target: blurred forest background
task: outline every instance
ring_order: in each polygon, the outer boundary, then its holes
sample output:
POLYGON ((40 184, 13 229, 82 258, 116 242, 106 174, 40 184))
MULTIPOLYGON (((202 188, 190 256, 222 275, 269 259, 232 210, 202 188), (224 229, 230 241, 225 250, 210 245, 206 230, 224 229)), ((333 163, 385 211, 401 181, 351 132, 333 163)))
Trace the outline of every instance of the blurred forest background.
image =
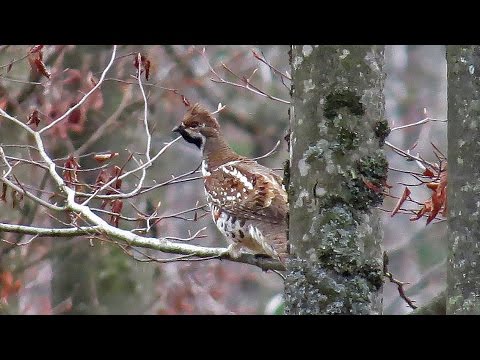
MULTIPOLYGON (((213 111, 221 103, 227 106, 217 117, 230 144, 238 153, 250 157, 258 157, 270 151, 280 139, 281 145, 275 153, 258 161, 282 174, 283 162, 288 156, 286 143, 283 139, 288 129, 287 104, 257 95, 240 87, 214 82, 210 66, 226 80, 238 82, 234 75, 249 77, 254 85, 271 95, 289 101, 289 89, 272 70, 253 55, 252 48, 280 72, 290 72, 288 61, 288 46, 270 45, 255 46, 225 45, 190 46, 170 45, 125 46, 118 47, 117 58, 100 90, 77 112, 47 134, 47 152, 57 158, 96 152, 114 151, 120 154, 116 160, 120 165, 128 156, 126 150, 143 151, 145 139, 142 123, 143 99, 135 77, 134 56, 140 51, 151 63, 149 78, 146 84, 149 108, 149 121, 153 130, 153 149, 157 150, 175 137, 170 130, 182 119, 186 102, 201 102, 213 111)), ((283 283, 279 276, 249 265, 216 260, 163 263, 138 262, 110 244, 89 241, 85 238, 34 239, 30 237, 0 232, 0 274, 15 290, 1 298, 0 313, 19 314, 271 314, 276 312, 283 290, 283 283), (20 241, 26 245, 13 247, 10 243, 20 241)), ((0 107, 25 122, 34 107, 46 118, 57 118, 91 88, 110 58, 113 46, 90 45, 45 46, 42 57, 51 75, 49 79, 32 70, 27 60, 10 63, 25 56, 31 46, 2 45, 0 49, 0 107)), ((447 119, 445 46, 396 45, 386 47, 386 115, 391 127, 412 123, 425 118, 424 108, 430 117, 447 119)), ((446 222, 425 224, 425 219, 410 222, 409 215, 399 214, 393 217, 386 211, 382 211, 385 235, 384 246, 390 257, 389 271, 398 279, 410 282, 406 293, 420 306, 444 289, 446 280, 446 222)), ((205 203, 202 181, 190 181, 170 185, 133 199, 122 210, 123 216, 135 216, 137 209, 150 213, 160 201, 159 213, 164 217, 153 230, 152 236, 187 237, 206 225, 206 236, 191 242, 206 246, 227 246, 205 211, 174 216, 179 212, 205 203)), ((418 144, 412 151, 431 161, 435 161, 431 141, 446 154, 446 123, 434 122, 393 132, 388 140, 404 150, 418 144)), ((148 184, 153 185, 194 169, 201 160, 200 151, 180 140, 164 153, 149 171, 148 184)), ((0 203, 0 220, 6 223, 33 224, 47 227, 56 221, 25 200, 13 207, 11 201, 0 203)), ((403 314, 412 311, 399 296, 395 285, 386 282, 384 289, 384 314, 403 314)), ((0 117, 0 144, 29 144, 32 140, 10 123, 0 117)), ((42 170, 19 166, 16 175, 27 183, 50 190, 53 184, 45 183, 42 170)), ((405 187, 397 183, 416 183, 410 175, 390 170, 388 183, 393 186, 391 193, 400 197, 405 187)), ((418 166, 386 149, 390 166, 398 169, 419 171, 418 166)), ((411 187, 412 197, 421 202, 429 197, 430 191, 424 187, 411 187)), ((89 156, 80 160, 81 167, 95 167, 95 162, 89 156)), ((392 210, 396 199, 386 198, 382 209, 392 210)), ((95 182, 96 173, 83 173, 85 181, 95 182)), ((24 149, 8 148, 11 156, 24 154, 24 149)), ((120 220, 120 227, 131 229, 136 225, 120 220)), ((159 257, 163 255, 150 251, 149 255, 159 257)))

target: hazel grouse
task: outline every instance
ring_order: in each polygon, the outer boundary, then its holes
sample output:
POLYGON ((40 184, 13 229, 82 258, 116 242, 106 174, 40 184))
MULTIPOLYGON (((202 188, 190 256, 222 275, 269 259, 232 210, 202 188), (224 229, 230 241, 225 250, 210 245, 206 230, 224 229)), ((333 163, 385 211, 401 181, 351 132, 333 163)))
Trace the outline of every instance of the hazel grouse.
POLYGON ((287 195, 282 185, 282 179, 270 169, 234 152, 225 141, 218 122, 207 109, 197 103, 188 109, 180 125, 174 128, 186 141, 195 145, 203 152, 202 172, 206 195, 211 211, 214 222, 222 234, 232 243, 229 247, 230 256, 239 257, 242 248, 259 255, 266 255, 279 260, 284 264, 287 254, 286 228, 287 200, 287 195))

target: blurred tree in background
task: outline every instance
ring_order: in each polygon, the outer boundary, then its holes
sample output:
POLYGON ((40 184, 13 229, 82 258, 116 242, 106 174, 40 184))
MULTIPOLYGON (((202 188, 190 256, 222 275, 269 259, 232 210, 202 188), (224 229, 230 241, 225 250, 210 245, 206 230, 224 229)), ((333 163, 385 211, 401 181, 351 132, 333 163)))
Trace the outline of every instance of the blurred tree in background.
MULTIPOLYGON (((121 167, 128 159, 128 150, 135 155, 144 151, 145 141, 142 125, 144 102, 136 80, 135 56, 140 53, 150 61, 149 80, 144 80, 153 148, 156 152, 174 137, 169 131, 183 117, 186 102, 201 102, 214 111, 220 102, 227 107, 217 115, 228 141, 237 152, 248 157, 258 157, 270 151, 282 139, 279 150, 259 162, 283 172, 283 163, 288 158, 287 145, 283 139, 289 128, 288 107, 290 83, 277 72, 289 75, 288 45, 238 46, 123 45, 118 47, 116 58, 100 89, 64 122, 46 134, 46 151, 56 158, 66 158, 72 153, 81 158, 80 166, 85 169, 100 166, 89 154, 110 151, 119 153, 114 163, 121 167), (269 96, 221 81, 216 74, 226 81, 243 84, 246 78, 269 96)), ((0 281, 5 291, 0 312, 18 314, 84 313, 119 314, 237 314, 279 313, 283 289, 283 279, 270 271, 266 272, 254 266, 215 259, 202 261, 178 261, 169 263, 139 262, 116 246, 82 237, 68 238, 39 238, 0 231, 0 281)), ((24 57, 32 46, 4 46, 0 47, 0 108, 26 122, 33 109, 39 109, 41 123, 57 117, 78 101, 97 82, 112 53, 112 46, 44 46, 42 60, 51 75, 49 79, 34 69, 24 57)), ((430 117, 446 119, 446 65, 443 46, 385 46, 385 85, 386 117, 392 127, 415 122, 423 118, 425 107, 430 117)), ((411 222, 407 216, 391 216, 386 210, 382 217, 385 233, 384 246, 390 257, 389 270, 398 278, 412 283, 405 289, 420 307, 445 288, 446 249, 445 222, 424 225, 424 221, 411 222)), ((206 236, 192 240, 191 244, 225 247, 225 242, 204 210, 178 215, 174 214, 205 204, 202 181, 193 180, 168 185, 125 202, 121 216, 134 218, 139 212, 150 213, 156 208, 161 219, 150 230, 149 236, 187 237, 206 226, 206 236)), ((196 168, 201 156, 195 148, 183 142, 177 142, 149 168, 148 186, 153 186, 196 168)), ((388 140, 405 150, 417 143, 415 150, 428 160, 435 161, 430 141, 442 150, 446 150, 446 125, 441 123, 428 123, 394 132, 388 140)), ((9 192, 0 207, 1 222, 49 227, 69 220, 52 218, 34 203, 18 199, 9 192)), ((41 169, 22 164, 15 167, 16 176, 30 181, 45 192, 45 199, 53 193, 54 186, 41 169)), ((0 144, 35 144, 30 136, 0 116, 0 144)), ((410 311, 392 283, 384 285, 384 313, 406 313, 410 311)), ((388 179, 393 194, 400 196, 404 188, 398 183, 412 182, 411 176, 389 170, 388 179)), ((390 151, 385 151, 391 167, 414 170, 417 165, 390 151)), ((11 157, 29 156, 38 161, 38 155, 25 149, 4 147, 11 157)), ((430 195, 429 189, 418 187, 413 189, 415 199, 422 201, 430 195)), ((79 172, 83 183, 94 183, 97 173, 79 172)), ((140 225, 120 218, 120 227, 130 230, 140 225)), ((390 211, 398 200, 387 197, 382 207, 390 211)), ((126 178, 123 187, 132 188, 137 178, 126 178)), ((159 251, 145 250, 145 254, 153 258, 159 257, 159 251)))

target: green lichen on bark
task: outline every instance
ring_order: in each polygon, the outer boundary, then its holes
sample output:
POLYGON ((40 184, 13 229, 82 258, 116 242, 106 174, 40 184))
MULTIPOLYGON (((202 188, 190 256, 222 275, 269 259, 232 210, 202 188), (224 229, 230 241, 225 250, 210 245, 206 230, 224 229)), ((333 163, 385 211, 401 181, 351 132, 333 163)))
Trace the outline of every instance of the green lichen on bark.
POLYGON ((341 90, 333 92, 327 95, 324 108, 324 114, 327 119, 333 120, 339 114, 339 110, 343 108, 347 108, 352 114, 362 116, 365 112, 364 108, 361 102, 361 98, 354 91, 348 90, 341 90))
POLYGON ((375 125, 374 129, 375 135, 379 140, 379 146, 383 146, 385 142, 385 140, 388 136, 390 132, 390 128, 387 120, 385 119, 379 119, 375 124, 375 125))
POLYGON ((448 144, 449 174, 447 194, 448 202, 449 256, 447 274, 447 314, 480 314, 480 166, 480 145, 479 141, 480 119, 480 46, 447 46, 448 88, 448 144))
POLYGON ((371 210, 383 201, 381 190, 385 183, 388 165, 381 147, 389 131, 384 115, 383 81, 383 46, 293 46, 291 57, 293 84, 291 113, 291 154, 289 192, 290 211, 289 234, 292 257, 287 266, 288 272, 286 283, 286 313, 297 314, 370 314, 381 313, 382 270, 381 249, 382 233, 378 214, 371 210))

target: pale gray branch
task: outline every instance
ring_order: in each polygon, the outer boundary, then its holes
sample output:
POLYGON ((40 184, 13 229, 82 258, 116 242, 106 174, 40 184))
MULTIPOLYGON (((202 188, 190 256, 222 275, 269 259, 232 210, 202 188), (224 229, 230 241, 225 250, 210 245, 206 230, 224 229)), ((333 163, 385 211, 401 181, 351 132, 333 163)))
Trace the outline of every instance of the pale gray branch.
POLYGON ((71 237, 84 235, 93 234, 102 229, 98 226, 85 227, 65 228, 45 228, 29 226, 12 224, 0 223, 0 231, 5 232, 9 232, 28 235, 35 235, 39 237, 71 237))
POLYGON ((253 265, 261 268, 264 270, 284 270, 283 264, 273 259, 269 258, 258 257, 252 254, 242 253, 239 258, 232 258, 229 254, 226 248, 212 247, 205 247, 169 241, 163 238, 155 238, 139 236, 130 232, 113 227, 108 224, 83 227, 69 228, 46 228, 0 223, 0 231, 19 233, 29 235, 35 235, 39 237, 71 237, 96 234, 101 233, 109 236, 116 240, 120 240, 131 246, 151 249, 173 254, 186 255, 190 255, 199 258, 206 258, 211 259, 218 258, 253 265))

